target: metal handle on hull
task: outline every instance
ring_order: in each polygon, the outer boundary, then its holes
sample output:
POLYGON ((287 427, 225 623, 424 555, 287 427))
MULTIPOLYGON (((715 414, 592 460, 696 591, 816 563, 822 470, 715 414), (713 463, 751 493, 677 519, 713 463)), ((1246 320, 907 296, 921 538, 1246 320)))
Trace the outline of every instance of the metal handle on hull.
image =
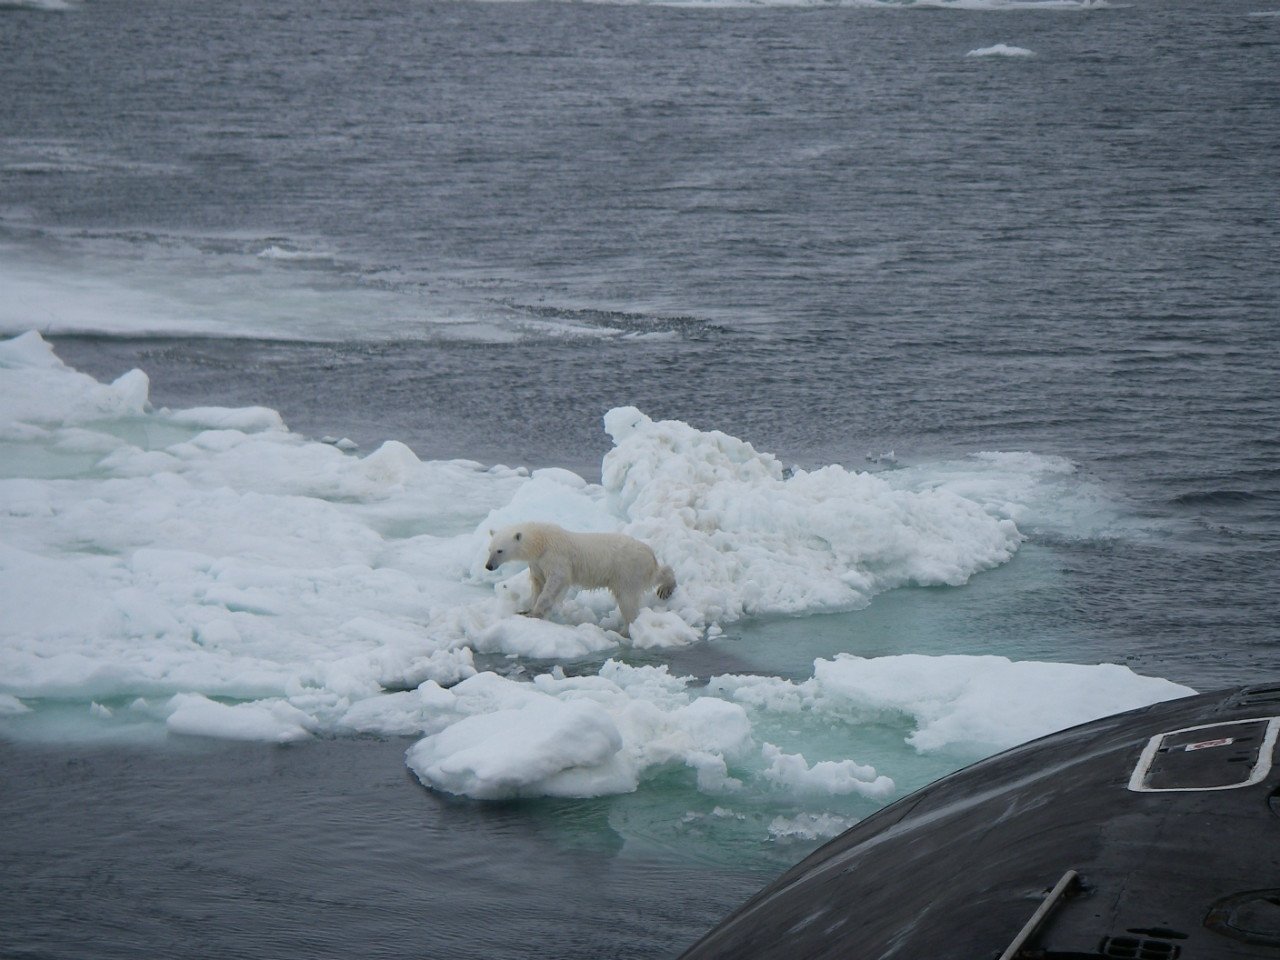
POLYGON ((1072 886, 1078 882, 1079 876, 1075 870, 1068 870, 1056 884, 1017 935, 1000 956, 998 960, 1014 960, 1026 944, 1037 931, 1051 912, 1072 886))

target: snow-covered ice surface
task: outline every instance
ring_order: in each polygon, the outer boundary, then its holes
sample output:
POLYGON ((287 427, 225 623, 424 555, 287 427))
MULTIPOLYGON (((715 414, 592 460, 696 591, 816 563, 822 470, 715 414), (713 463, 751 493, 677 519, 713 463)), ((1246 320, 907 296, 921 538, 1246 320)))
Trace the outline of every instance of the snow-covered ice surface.
POLYGON ((597 485, 563 469, 528 470, 463 461, 425 462, 396 441, 362 454, 293 434, 269 408, 153 410, 142 370, 103 384, 64 365, 38 333, 0 342, 0 729, 15 738, 150 738, 180 735, 283 742, 325 737, 405 737, 409 769, 429 788, 475 798, 587 797, 659 790, 689 812, 683 828, 744 821, 764 839, 828 836, 928 776, 1071 724, 1193 692, 1115 664, 1074 664, 959 654, 861 656, 856 648, 814 658, 803 676, 744 673, 694 677, 672 668, 678 656, 745 626, 857 610, 896 587, 956 588, 1013 559, 1029 530, 1114 523, 1101 499, 1064 459, 1021 453, 994 453, 872 474, 834 466, 794 470, 739 439, 618 407, 603 418, 614 443, 597 485), (487 530, 531 518, 576 529, 622 531, 646 541, 676 572, 680 587, 667 603, 653 598, 624 641, 612 598, 600 591, 571 594, 548 622, 518 615, 530 587, 526 571, 484 571, 487 530))

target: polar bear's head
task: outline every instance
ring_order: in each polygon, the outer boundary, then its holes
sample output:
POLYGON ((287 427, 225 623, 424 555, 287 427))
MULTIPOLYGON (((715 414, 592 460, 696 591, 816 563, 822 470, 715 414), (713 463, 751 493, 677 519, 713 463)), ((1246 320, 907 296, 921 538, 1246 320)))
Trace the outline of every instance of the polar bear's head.
POLYGON ((507 561, 523 559, 522 550, 524 535, 522 530, 518 527, 510 527, 496 532, 490 530, 491 538, 489 556, 485 566, 486 570, 493 571, 507 561))

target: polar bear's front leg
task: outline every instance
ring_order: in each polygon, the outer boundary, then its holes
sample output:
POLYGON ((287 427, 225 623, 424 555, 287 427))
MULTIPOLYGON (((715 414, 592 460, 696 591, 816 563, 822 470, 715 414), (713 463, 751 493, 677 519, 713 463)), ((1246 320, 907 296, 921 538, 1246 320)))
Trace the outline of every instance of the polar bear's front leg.
POLYGON ((529 614, 536 605, 545 587, 545 575, 539 566, 531 563, 529 569, 532 591, 530 597, 528 609, 518 611, 522 614, 529 614))
POLYGON ((563 595, 571 584, 570 572, 568 566, 564 564, 558 564, 547 569, 541 571, 543 579, 541 589, 536 592, 536 598, 533 603, 530 615, 536 618, 544 618, 549 612, 551 608, 563 595))

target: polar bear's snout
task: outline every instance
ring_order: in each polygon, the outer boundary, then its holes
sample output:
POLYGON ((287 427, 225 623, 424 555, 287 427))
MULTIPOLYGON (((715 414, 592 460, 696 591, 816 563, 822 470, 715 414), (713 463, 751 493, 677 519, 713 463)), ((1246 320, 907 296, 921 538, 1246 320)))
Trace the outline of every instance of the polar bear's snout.
POLYGON ((508 560, 525 559, 520 553, 520 543, 523 537, 523 531, 512 530, 502 531, 503 536, 499 537, 498 533, 490 530, 491 544, 489 556, 485 565, 485 570, 494 571, 508 560))

